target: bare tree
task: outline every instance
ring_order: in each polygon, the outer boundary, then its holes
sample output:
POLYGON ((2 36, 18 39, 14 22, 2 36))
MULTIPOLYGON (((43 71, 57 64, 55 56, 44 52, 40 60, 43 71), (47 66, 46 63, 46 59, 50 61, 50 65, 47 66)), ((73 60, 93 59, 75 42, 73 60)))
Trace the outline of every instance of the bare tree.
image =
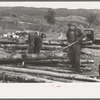
POLYGON ((43 17, 45 18, 47 22, 50 26, 50 28, 52 24, 53 26, 55 23, 55 13, 51 8, 49 9, 48 10, 48 11, 46 15, 43 17))
POLYGON ((87 19, 87 21, 89 22, 88 29, 93 23, 94 25, 96 21, 97 24, 98 20, 98 17, 97 19, 98 15, 97 13, 92 13, 94 12, 90 13, 90 14, 87 19))

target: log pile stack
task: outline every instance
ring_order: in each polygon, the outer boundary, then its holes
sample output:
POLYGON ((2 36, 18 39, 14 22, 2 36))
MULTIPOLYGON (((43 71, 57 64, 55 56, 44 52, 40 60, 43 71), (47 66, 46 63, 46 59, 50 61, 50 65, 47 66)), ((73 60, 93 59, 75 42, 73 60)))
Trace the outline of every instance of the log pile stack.
MULTIPOLYGON (((100 80, 99 79, 91 78, 90 76, 86 75, 82 75, 78 74, 72 69, 70 65, 70 61, 69 60, 66 52, 58 52, 57 54, 56 50, 62 49, 60 45, 43 45, 42 50, 43 51, 39 54, 31 54, 14 52, 14 54, 12 51, 12 54, 6 53, 2 53, 5 51, 0 51, 3 56, 0 56, 0 80, 2 80, 2 82, 27 82, 40 83, 44 82, 45 83, 62 82, 100 82, 100 80), (54 50, 56 51, 54 52, 53 52, 54 50)), ((17 44, 13 45, 6 45, 7 48, 12 48, 16 50, 26 50, 28 45, 26 44, 20 44, 16 45, 17 44)), ((81 59, 81 65, 84 64, 92 64, 95 62, 92 60, 87 60, 81 59)), ((83 50, 82 52, 86 53, 87 52, 83 50)), ((82 67, 81 68, 82 70, 82 67)))

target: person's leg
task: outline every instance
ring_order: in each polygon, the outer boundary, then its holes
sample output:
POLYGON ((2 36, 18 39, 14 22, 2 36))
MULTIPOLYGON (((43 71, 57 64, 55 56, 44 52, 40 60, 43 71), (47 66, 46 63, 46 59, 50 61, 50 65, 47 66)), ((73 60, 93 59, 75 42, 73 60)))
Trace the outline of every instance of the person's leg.
POLYGON ((40 53, 40 51, 42 47, 42 43, 38 43, 35 47, 35 52, 36 54, 40 53))
POLYGON ((29 44, 28 51, 29 54, 34 53, 34 48, 31 44, 30 46, 29 44))
POLYGON ((75 55, 75 67, 77 72, 80 71, 80 59, 81 49, 81 45, 80 44, 76 44, 74 45, 75 55))
POLYGON ((69 54, 70 63, 74 69, 75 67, 75 56, 74 51, 72 46, 69 50, 68 56, 69 54))

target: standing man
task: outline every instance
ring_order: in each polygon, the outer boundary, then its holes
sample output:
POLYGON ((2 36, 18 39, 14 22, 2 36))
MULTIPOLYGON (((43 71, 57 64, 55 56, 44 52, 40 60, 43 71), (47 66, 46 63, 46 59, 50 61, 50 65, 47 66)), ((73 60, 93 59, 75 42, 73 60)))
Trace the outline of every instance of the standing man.
POLYGON ((70 47, 69 50, 69 58, 72 66, 75 70, 76 72, 80 72, 80 60, 81 46, 82 39, 86 36, 85 35, 79 28, 77 28, 75 23, 74 22, 70 22, 68 25, 68 27, 69 27, 67 32, 66 35, 68 42, 68 44, 70 44, 74 42, 78 42, 77 43, 70 47))
POLYGON ((31 32, 28 37, 28 41, 29 45, 28 50, 29 55, 30 54, 34 53, 32 54, 36 54, 40 53, 40 51, 42 47, 42 40, 41 36, 38 36, 40 35, 36 32, 31 32))

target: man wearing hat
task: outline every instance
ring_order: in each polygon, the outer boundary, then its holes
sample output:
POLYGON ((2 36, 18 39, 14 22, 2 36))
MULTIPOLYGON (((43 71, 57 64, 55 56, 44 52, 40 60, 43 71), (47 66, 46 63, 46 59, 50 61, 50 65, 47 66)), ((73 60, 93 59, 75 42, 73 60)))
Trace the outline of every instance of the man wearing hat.
POLYGON ((70 22, 68 25, 68 27, 69 27, 67 32, 66 35, 68 42, 68 44, 70 44, 74 42, 76 42, 76 44, 75 44, 69 48, 69 58, 72 66, 75 70, 76 72, 80 72, 80 58, 81 48, 81 44, 82 40, 85 36, 84 32, 81 31, 81 29, 77 28, 75 23, 74 22, 70 22))

